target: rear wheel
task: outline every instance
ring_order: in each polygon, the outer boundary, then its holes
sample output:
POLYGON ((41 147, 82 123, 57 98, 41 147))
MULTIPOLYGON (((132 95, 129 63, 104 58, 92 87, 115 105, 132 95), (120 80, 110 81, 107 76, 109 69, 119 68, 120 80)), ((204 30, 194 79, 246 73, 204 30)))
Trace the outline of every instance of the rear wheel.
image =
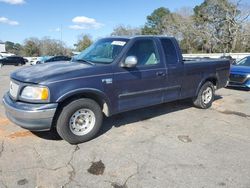
POLYGON ((101 127, 102 123, 103 116, 102 111, 100 107, 94 100, 88 99, 78 99, 71 102, 64 107, 61 112, 59 116, 57 121, 56 128, 58 133, 63 139, 72 144, 76 144, 84 142, 89 140, 93 138, 97 134, 101 127))
POLYGON ((212 103, 214 99, 214 95, 215 91, 214 86, 212 82, 208 81, 209 82, 205 82, 200 89, 198 94, 196 98, 193 100, 193 104, 197 107, 199 108, 206 109, 210 107, 211 107, 212 103))

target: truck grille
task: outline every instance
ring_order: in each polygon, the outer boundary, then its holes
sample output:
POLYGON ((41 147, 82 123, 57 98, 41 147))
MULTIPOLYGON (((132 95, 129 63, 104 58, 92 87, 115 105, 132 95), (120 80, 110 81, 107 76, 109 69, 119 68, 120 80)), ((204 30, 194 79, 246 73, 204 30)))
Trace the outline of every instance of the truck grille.
POLYGON ((242 83, 246 81, 246 75, 234 74, 230 74, 230 75, 229 79, 230 77, 230 82, 242 83))

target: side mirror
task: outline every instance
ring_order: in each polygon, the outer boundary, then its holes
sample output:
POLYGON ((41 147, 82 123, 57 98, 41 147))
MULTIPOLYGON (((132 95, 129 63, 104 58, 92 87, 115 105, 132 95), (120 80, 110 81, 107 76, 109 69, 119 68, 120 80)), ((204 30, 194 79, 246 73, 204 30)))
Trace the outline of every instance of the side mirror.
POLYGON ((137 57, 135 56, 128 56, 127 58, 126 56, 125 62, 121 64, 122 67, 131 68, 136 66, 137 64, 137 57))

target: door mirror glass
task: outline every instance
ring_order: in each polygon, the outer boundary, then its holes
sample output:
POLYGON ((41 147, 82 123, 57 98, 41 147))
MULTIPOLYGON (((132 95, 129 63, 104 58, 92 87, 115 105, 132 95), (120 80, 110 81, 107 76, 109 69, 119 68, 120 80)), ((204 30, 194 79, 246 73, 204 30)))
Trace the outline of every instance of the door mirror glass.
POLYGON ((131 68, 136 66, 138 61, 137 62, 137 57, 135 56, 130 56, 126 57, 124 64, 123 62, 121 66, 124 67, 131 68))

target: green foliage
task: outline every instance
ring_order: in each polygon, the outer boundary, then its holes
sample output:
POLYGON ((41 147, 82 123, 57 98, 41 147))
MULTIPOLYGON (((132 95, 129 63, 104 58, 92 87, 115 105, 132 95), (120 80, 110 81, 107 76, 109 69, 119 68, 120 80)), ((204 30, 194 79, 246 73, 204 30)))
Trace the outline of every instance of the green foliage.
POLYGON ((227 0, 204 0, 204 2, 194 8, 190 14, 183 14, 183 11, 175 12, 170 12, 167 8, 161 7, 153 11, 151 15, 147 16, 147 21, 142 29, 142 34, 149 35, 160 35, 175 36, 179 41, 184 53, 205 52, 209 53, 216 52, 222 53, 227 52, 243 52, 249 50, 250 33, 249 21, 248 17, 250 13, 248 8, 245 15, 243 14, 242 7, 240 10, 240 1, 234 2, 227 0))
POLYGON ((88 35, 80 35, 78 41, 74 46, 76 47, 76 51, 80 51, 78 52, 82 51, 91 45, 93 42, 90 36, 88 35))
MULTIPOLYGON (((207 39, 205 44, 210 52, 216 51, 227 52, 234 51, 235 47, 235 43, 237 39, 237 34, 239 31, 241 22, 237 19, 241 12, 238 7, 234 4, 227 0, 205 0, 202 4, 194 8, 194 17, 197 28, 201 32, 202 38, 207 39)), ((205 40, 202 41, 205 42, 205 40)))
POLYGON ((22 48, 22 47, 19 43, 15 43, 8 41, 6 41, 5 44, 6 51, 9 53, 11 53, 19 55, 22 48))
POLYGON ((147 16, 147 21, 143 29, 142 30, 142 34, 145 35, 159 35, 164 34, 164 32, 167 26, 164 23, 164 18, 171 15, 171 13, 167 8, 161 7, 153 11, 153 13, 151 15, 147 16))

